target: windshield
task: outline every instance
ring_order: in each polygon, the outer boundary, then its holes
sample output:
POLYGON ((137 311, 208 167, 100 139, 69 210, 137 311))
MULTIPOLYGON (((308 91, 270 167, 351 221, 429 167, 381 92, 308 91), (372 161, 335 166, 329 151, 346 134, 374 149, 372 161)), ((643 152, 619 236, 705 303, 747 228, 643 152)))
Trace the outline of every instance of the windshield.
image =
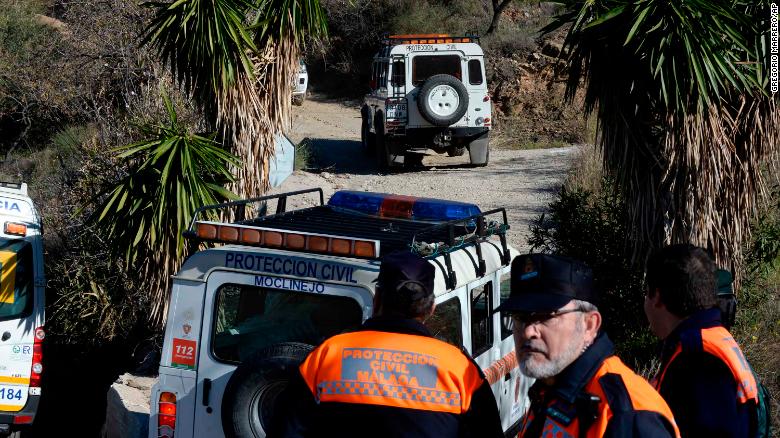
POLYGON ((214 356, 223 361, 240 362, 245 360, 260 349, 283 342, 300 342, 312 345, 317 345, 327 338, 339 333, 356 328, 362 323, 362 309, 354 299, 345 297, 286 291, 251 286, 227 284, 221 287, 217 292, 216 321, 212 344, 214 356))
POLYGON ((462 79, 461 68, 461 60, 459 56, 455 55, 434 56, 422 55, 418 55, 413 58, 413 83, 416 87, 432 76, 440 74, 447 74, 455 77, 460 80, 462 79))
POLYGON ((32 252, 31 245, 23 240, 10 240, 0 238, 0 320, 15 319, 26 315, 31 312, 33 301, 33 285, 32 252))

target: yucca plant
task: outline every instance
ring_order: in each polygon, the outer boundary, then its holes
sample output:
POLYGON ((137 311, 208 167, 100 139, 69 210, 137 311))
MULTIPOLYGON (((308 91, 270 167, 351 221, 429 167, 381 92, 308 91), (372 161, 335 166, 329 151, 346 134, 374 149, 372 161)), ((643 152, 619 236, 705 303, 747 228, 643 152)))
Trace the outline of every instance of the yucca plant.
POLYGON ((152 295, 150 321, 159 325, 165 317, 170 276, 177 271, 186 253, 182 232, 187 229, 195 211, 199 207, 237 198, 223 186, 234 180, 229 168, 237 164, 237 158, 226 151, 215 140, 215 134, 201 135, 192 133, 179 121, 173 104, 168 96, 162 94, 169 119, 164 123, 141 127, 146 139, 117 149, 117 158, 127 164, 127 175, 99 197, 100 202, 92 220, 104 232, 114 251, 123 257, 128 270, 137 270, 141 279, 152 295))
POLYGON ((629 201, 631 240, 640 261, 653 249, 666 243, 689 242, 712 249, 719 265, 733 269, 740 264, 743 245, 749 234, 751 218, 762 191, 761 168, 777 153, 780 123, 779 111, 768 95, 765 49, 768 26, 762 12, 767 2, 716 0, 598 0, 576 1, 563 1, 564 10, 545 31, 570 25, 563 48, 568 68, 567 98, 571 101, 579 90, 583 90, 586 113, 596 112, 598 123, 597 145, 603 152, 605 166, 629 201))
POLYGON ((272 154, 275 136, 290 125, 292 81, 297 70, 300 47, 306 35, 324 35, 326 31, 325 15, 318 0, 177 0, 170 3, 162 2, 146 3, 156 11, 142 41, 156 49, 163 62, 171 67, 175 78, 205 111, 210 123, 220 130, 232 150, 240 159, 240 164, 235 170, 236 178, 235 190, 243 197, 257 196, 268 188, 268 160, 272 154))

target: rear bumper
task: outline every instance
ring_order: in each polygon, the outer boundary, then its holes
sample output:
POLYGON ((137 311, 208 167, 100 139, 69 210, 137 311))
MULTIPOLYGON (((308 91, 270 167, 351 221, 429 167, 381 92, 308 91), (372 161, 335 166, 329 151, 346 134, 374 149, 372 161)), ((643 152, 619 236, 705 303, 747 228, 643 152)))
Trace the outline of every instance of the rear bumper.
POLYGON ((406 128, 402 126, 396 128, 386 127, 388 136, 399 137, 405 137, 407 142, 412 143, 426 143, 431 141, 434 137, 443 133, 447 133, 453 138, 463 139, 467 141, 474 139, 490 131, 490 127, 442 127, 420 128, 406 128))
POLYGON ((10 432, 17 430, 21 427, 30 426, 33 422, 38 409, 40 399, 41 395, 30 395, 25 406, 21 411, 15 412, 8 412, 0 411, 0 434, 2 434, 3 426, 8 424, 10 432), (23 421, 23 423, 17 424, 17 421, 23 421))

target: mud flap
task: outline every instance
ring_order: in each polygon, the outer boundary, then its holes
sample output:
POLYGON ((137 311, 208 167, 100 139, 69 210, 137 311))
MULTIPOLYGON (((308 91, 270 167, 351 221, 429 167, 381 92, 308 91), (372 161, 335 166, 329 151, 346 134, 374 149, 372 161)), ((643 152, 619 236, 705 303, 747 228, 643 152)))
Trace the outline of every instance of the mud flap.
POLYGON ((489 132, 486 132, 470 142, 468 147, 470 160, 470 164, 477 166, 487 166, 489 159, 489 132))

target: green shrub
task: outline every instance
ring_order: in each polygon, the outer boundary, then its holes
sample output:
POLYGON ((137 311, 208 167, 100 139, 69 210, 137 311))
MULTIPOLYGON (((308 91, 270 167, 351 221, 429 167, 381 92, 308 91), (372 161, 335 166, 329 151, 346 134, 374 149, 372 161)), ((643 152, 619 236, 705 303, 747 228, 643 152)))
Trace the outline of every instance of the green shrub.
POLYGON ((580 187, 562 187, 556 199, 549 205, 549 212, 542 215, 532 224, 529 242, 533 250, 567 256, 584 262, 593 269, 596 286, 601 293, 599 307, 604 319, 603 326, 615 344, 619 354, 624 361, 639 368, 650 361, 654 353, 652 345, 655 341, 650 333, 642 310, 643 300, 643 271, 637 264, 631 262, 632 258, 626 239, 627 233, 624 226, 627 210, 623 199, 613 190, 611 181, 603 179, 600 192, 593 192, 580 187))
POLYGON ((745 274, 742 288, 737 291, 738 303, 735 325, 731 331, 743 350, 748 360, 769 391, 773 402, 772 410, 774 430, 774 436, 780 436, 780 187, 777 183, 770 192, 770 196, 753 227, 751 241, 746 252, 745 274))

